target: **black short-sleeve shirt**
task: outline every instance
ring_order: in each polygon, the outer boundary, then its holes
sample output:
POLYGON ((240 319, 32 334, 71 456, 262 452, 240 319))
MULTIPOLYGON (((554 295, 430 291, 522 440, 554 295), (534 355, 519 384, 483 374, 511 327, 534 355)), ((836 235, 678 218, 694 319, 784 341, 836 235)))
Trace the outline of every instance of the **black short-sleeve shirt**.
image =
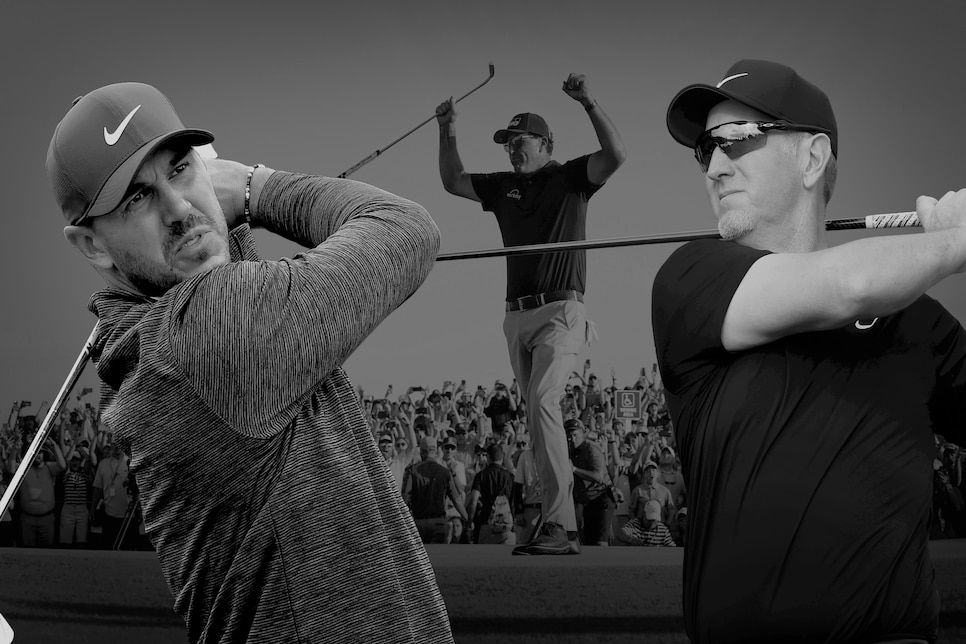
MULTIPOLYGON (((470 175, 474 191, 481 201, 483 209, 496 214, 505 247, 545 243, 585 240, 586 236, 586 213, 589 199, 601 186, 591 183, 587 176, 588 154, 561 164, 553 160, 535 173, 523 174, 508 172, 470 175)), ((586 283, 586 250, 507 257, 507 301, 524 296, 561 290, 575 290, 584 294, 586 283)))
POLYGON ((938 600, 927 545, 936 432, 961 437, 966 424, 966 336, 961 325, 935 301, 925 295, 899 313, 827 331, 796 334, 749 350, 729 353, 721 344, 721 327, 733 295, 749 268, 766 253, 721 240, 701 240, 679 247, 657 273, 653 290, 653 323, 656 348, 689 492, 689 524, 684 563, 684 608, 687 631, 694 643, 780 641, 812 642, 849 641, 859 637, 917 636, 934 641, 938 625, 938 600))

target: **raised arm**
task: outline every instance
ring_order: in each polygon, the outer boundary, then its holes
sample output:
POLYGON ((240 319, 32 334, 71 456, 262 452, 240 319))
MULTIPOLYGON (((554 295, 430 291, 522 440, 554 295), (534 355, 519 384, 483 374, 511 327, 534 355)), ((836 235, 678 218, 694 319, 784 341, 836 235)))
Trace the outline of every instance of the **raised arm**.
POLYGON ((925 230, 922 234, 868 238, 809 253, 775 253, 760 258, 749 269, 732 297, 721 331, 722 344, 728 350, 737 351, 759 346, 791 334, 836 328, 857 320, 870 320, 894 313, 908 306, 928 289, 949 275, 966 271, 966 190, 948 193, 938 202, 928 196, 917 199, 917 212, 925 230))
POLYGON ((587 172, 589 182, 600 186, 622 165, 626 158, 626 151, 620 135, 610 118, 590 92, 584 75, 571 73, 563 84, 563 90, 567 95, 581 103, 589 116, 602 148, 591 155, 588 161, 587 172))
POLYGON ((454 101, 451 97, 439 105, 436 110, 436 116, 440 129, 439 154, 439 167, 440 175, 445 191, 478 202, 482 200, 475 194, 469 174, 465 172, 457 148, 455 123, 457 114, 454 101))
MULTIPOLYGON (((170 303, 172 319, 177 321, 171 332, 173 350, 194 386, 212 409, 240 430, 276 431, 287 424, 298 409, 297 400, 311 391, 344 361, 381 321, 413 294, 432 269, 439 246, 439 230, 424 208, 415 203, 366 184, 348 180, 273 171, 261 167, 253 173, 251 203, 252 223, 311 249, 288 260, 233 262, 205 274, 189 288, 177 289, 170 303), (215 375, 227 372, 238 374, 231 387, 217 387, 215 375), (219 302, 217 307, 207 306, 206 302, 219 302)), ((244 191, 244 178, 234 189, 244 191)))

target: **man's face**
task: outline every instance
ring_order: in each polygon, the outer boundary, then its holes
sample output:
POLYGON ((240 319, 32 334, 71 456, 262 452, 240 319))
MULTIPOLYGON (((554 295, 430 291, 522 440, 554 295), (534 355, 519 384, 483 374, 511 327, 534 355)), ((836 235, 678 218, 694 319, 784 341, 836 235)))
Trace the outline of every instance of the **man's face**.
MULTIPOLYGON (((733 159, 729 158, 719 147, 714 150, 705 178, 705 185, 722 238, 752 243, 770 228, 780 226, 803 194, 802 175, 794 148, 787 139, 790 133, 774 132, 767 134, 766 145, 733 159)), ((712 108, 707 118, 706 130, 722 124, 737 121, 770 121, 774 120, 757 111, 732 101, 725 101, 712 108)))
POLYGON ((120 206, 109 214, 94 218, 91 227, 95 238, 105 252, 105 268, 115 268, 122 278, 141 293, 152 296, 160 296, 173 286, 188 278, 229 262, 228 232, 224 216, 203 160, 195 151, 178 146, 174 148, 163 147, 150 155, 139 170, 120 206))
POLYGON ((645 485, 650 486, 655 482, 657 474, 657 469, 654 467, 648 467, 645 471, 643 476, 643 480, 645 485))
POLYGON ((392 438, 388 437, 384 437, 379 440, 379 448, 384 457, 390 457, 393 451, 393 442, 392 438))
POLYGON ((505 144, 514 172, 524 174, 533 172, 543 167, 549 160, 549 154, 546 140, 534 134, 524 133, 512 136, 505 144))
POLYGON ((575 448, 580 446, 584 441, 584 434, 582 430, 578 428, 574 428, 567 431, 567 438, 568 444, 570 448, 575 448))

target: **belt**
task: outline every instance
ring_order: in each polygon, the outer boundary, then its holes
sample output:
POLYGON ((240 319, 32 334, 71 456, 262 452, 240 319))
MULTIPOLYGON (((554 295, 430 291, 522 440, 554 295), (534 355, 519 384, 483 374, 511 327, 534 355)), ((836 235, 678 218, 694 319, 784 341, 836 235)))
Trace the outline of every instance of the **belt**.
POLYGON ((22 514, 34 518, 42 518, 53 514, 55 510, 52 509, 48 511, 40 514, 36 514, 28 512, 24 510, 21 510, 22 514))
POLYGON ((574 301, 583 302, 583 294, 573 290, 562 290, 545 293, 533 295, 528 295, 506 302, 506 311, 524 311, 539 307, 547 303, 558 301, 574 301))

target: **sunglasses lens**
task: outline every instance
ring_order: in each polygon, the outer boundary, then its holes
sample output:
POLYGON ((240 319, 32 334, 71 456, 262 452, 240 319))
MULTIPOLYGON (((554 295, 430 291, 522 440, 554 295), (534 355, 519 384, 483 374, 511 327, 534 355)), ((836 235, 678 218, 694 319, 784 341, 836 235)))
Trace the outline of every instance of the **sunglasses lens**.
POLYGON ((695 156, 703 172, 707 172, 715 149, 719 146, 729 159, 736 159, 747 153, 762 147, 767 143, 766 132, 761 129, 757 123, 747 122, 743 123, 726 123, 700 134, 695 146, 695 156))

